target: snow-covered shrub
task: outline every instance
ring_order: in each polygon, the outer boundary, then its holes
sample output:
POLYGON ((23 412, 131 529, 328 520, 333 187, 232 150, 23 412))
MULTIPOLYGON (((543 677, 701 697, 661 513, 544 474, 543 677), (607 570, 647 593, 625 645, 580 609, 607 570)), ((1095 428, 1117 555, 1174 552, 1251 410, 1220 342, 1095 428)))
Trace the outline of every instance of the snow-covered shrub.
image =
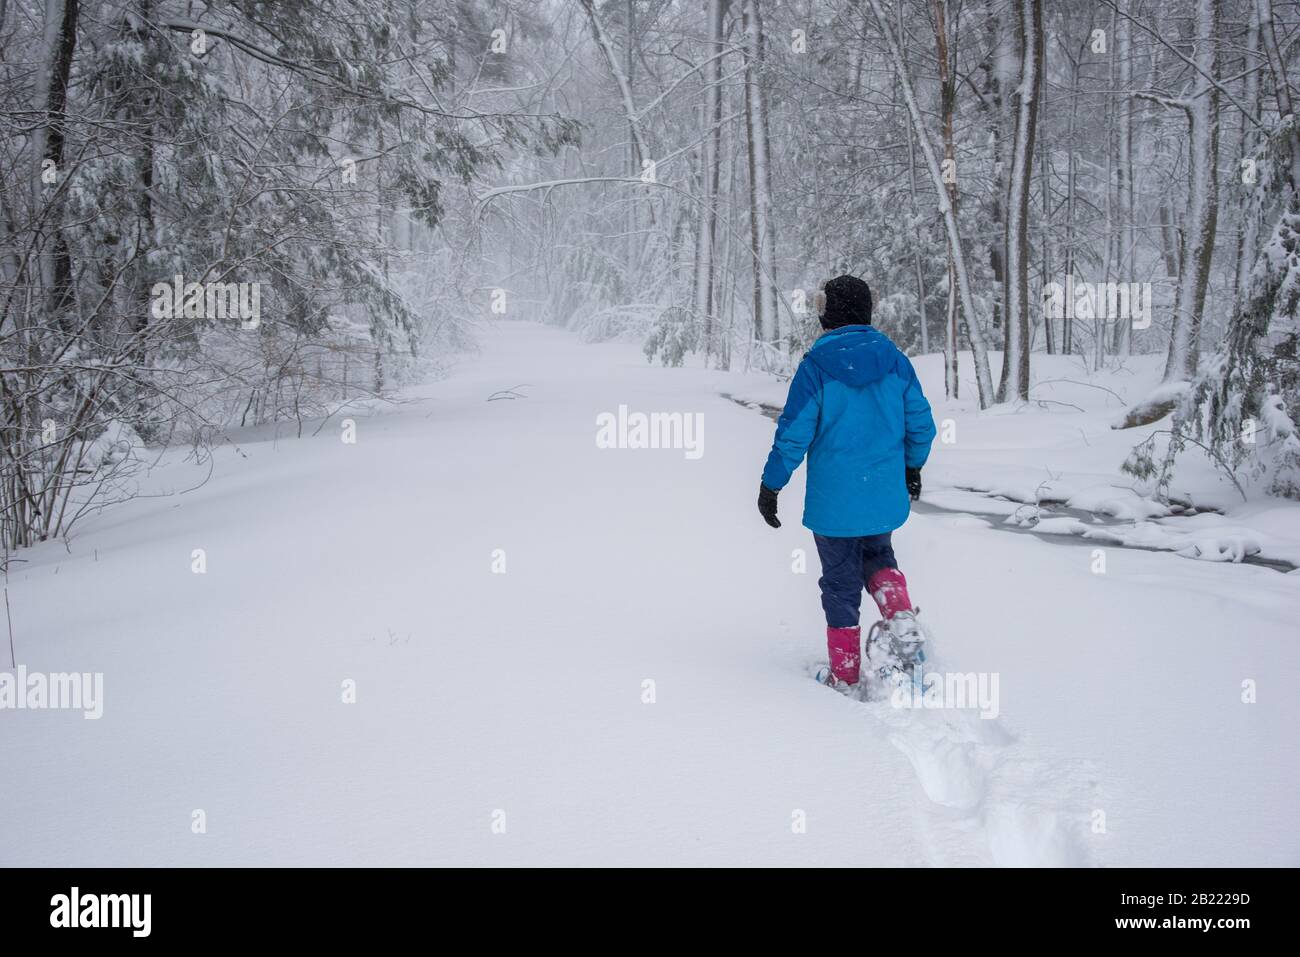
POLYGON ((652 327, 642 348, 648 360, 653 361, 657 355, 664 366, 681 367, 687 354, 695 350, 700 340, 700 321, 691 311, 678 307, 671 307, 662 311, 652 327))

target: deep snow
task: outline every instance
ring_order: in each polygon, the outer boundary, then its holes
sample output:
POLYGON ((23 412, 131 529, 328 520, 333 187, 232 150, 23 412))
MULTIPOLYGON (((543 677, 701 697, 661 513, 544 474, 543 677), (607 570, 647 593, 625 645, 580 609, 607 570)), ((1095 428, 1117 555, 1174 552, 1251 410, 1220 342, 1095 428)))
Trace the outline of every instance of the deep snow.
MULTIPOLYGON (((946 669, 998 674, 1001 717, 986 722, 965 711, 904 711, 847 700, 809 680, 805 666, 824 651, 812 536, 799 526, 803 469, 780 498, 785 528, 769 530, 753 507, 772 422, 719 395, 728 390, 780 402, 780 388, 757 376, 649 367, 634 344, 585 344, 565 332, 513 321, 483 327, 482 353, 396 407, 356 416, 357 443, 344 444, 338 419, 301 441, 250 430, 219 451, 211 480, 185 495, 137 499, 87 520, 68 546, 47 542, 11 568, 9 593, 18 661, 32 671, 104 673, 104 717, 93 722, 72 711, 0 711, 0 863, 54 865, 173 864, 1266 864, 1300 864, 1297 824, 1300 575, 1105 546, 1106 573, 1095 575, 1093 550, 1000 533, 973 516, 914 513, 895 546, 946 669), (596 417, 618 410, 703 413, 703 456, 672 449, 598 449, 596 417), (192 573, 192 550, 202 548, 208 572, 192 573), (194 810, 206 812, 207 833, 191 832, 194 810), (1245 680, 1257 682, 1258 702, 1242 703, 1245 680), (340 700, 347 679, 356 682, 356 704, 340 700), (522 398, 486 401, 491 394, 516 387, 522 398)), ((1077 488, 1119 484, 1117 449, 1138 439, 1104 435, 1115 401, 1082 387, 1060 406, 978 414, 969 403, 945 403, 937 357, 917 362, 938 418, 956 422, 957 442, 937 447, 926 473, 927 498, 962 486, 1014 492, 1046 469, 1077 488)), ((172 454, 150 477, 146 491, 187 489, 207 471, 172 454)), ((1295 505, 1252 504, 1272 533, 1297 527, 1295 505)))

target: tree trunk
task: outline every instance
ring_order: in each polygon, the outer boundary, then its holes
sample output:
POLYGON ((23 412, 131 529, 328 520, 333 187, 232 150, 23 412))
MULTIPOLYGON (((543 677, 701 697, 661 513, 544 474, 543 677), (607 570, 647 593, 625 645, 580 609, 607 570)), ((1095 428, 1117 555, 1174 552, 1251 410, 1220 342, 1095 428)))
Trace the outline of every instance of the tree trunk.
POLYGON ((1004 313, 1004 356, 999 396, 1004 401, 1013 397, 1028 401, 1030 373, 1029 337, 1030 313, 1028 290, 1028 212, 1042 70, 1043 34, 1042 0, 1018 0, 1016 33, 1020 52, 1020 67, 1018 81, 1012 100, 1015 116, 1011 166, 1007 189, 1004 255, 1007 271, 1007 295, 1004 313))
POLYGON ((1194 57, 1197 67, 1192 94, 1184 108, 1189 122, 1189 199, 1184 223, 1181 262, 1164 382, 1188 380, 1195 376, 1198 364, 1200 331, 1214 247, 1217 219, 1218 88, 1210 79, 1217 78, 1217 0, 1196 0, 1196 49, 1194 57))
MULTIPOLYGON (((41 108, 45 115, 40 148, 37 154, 37 174, 34 180, 36 194, 39 198, 43 187, 40 167, 47 161, 52 162, 60 181, 66 174, 63 165, 66 136, 66 118, 67 90, 76 43, 79 0, 50 0, 46 6, 46 16, 53 20, 46 23, 46 38, 50 38, 51 26, 56 31, 50 51, 52 55, 41 108)), ((60 226, 60 210, 56 210, 49 218, 48 227, 52 234, 43 257, 42 277, 48 284, 46 291, 46 305, 51 319, 69 329, 75 325, 66 323, 63 314, 72 302, 72 274, 70 254, 60 226)), ((39 201, 33 205, 34 211, 44 204, 39 201)))
MULTIPOLYGON (((956 221, 959 194, 955 176, 956 164, 953 122, 955 103, 955 75, 950 68, 946 13, 946 0, 934 0, 936 24, 936 56, 940 81, 941 123, 945 169, 953 172, 948 183, 936 181, 936 188, 946 199, 956 221)), ((953 233, 960 230, 949 230, 947 235, 949 299, 945 335, 947 357, 945 381, 946 394, 954 398, 958 398, 959 386, 959 316, 958 307, 960 282, 957 272, 957 260, 965 254, 959 237, 954 243, 953 233)))
MULTIPOLYGON (((920 348, 921 354, 927 354, 929 350, 928 319, 926 311, 927 291, 921 254, 922 238, 919 221, 914 231, 915 244, 914 251, 914 265, 916 278, 920 348)), ((919 205, 917 199, 916 160, 916 145, 913 131, 908 127, 908 166, 911 206, 914 217, 919 214, 919 205)), ((903 28, 903 0, 899 0, 897 10, 900 42, 904 45, 904 60, 906 60, 906 47, 907 35, 903 28)))
MULTIPOLYGON (((1133 98, 1131 93, 1133 77, 1132 50, 1132 26, 1126 15, 1118 19, 1115 41, 1115 55, 1118 60, 1120 97, 1117 136, 1118 164, 1118 210, 1121 240, 1119 263, 1119 281, 1135 281, 1137 275, 1136 252, 1137 239, 1133 160, 1133 98)), ((1116 317, 1114 349, 1117 356, 1127 356, 1131 353, 1132 331, 1132 315, 1116 317)), ((1120 0, 1122 12, 1127 13, 1128 0, 1120 0)))
MULTIPOLYGON (((1234 312, 1240 308, 1254 262, 1258 238, 1258 221, 1256 217, 1243 214, 1238 226, 1237 249, 1237 267, 1234 273, 1234 312)), ((1258 112, 1260 96, 1259 70, 1253 68, 1260 54, 1260 21, 1258 8, 1252 3, 1248 32, 1242 102, 1247 109, 1258 112)), ((1250 158, 1254 153, 1258 140, 1248 119, 1243 116, 1239 148, 1242 159, 1250 158)))
MULTIPOLYGON (((1115 257, 1118 246, 1115 235, 1116 207, 1117 203, 1115 186, 1116 154, 1116 137, 1113 123, 1106 123, 1104 192, 1105 190, 1103 239, 1104 243, 1102 279, 1106 283, 1112 282, 1115 257)), ((1114 92, 1117 83, 1114 46, 1119 20, 1118 7, 1112 7, 1108 36, 1112 38, 1108 59, 1107 90, 1103 102, 1108 116, 1113 116, 1116 102, 1114 92)), ((1093 370, 1099 370, 1104 366, 1107 344, 1107 312, 1099 300, 1095 305, 1093 320, 1093 370)))
MULTIPOLYGON (((615 49, 598 11, 595 0, 580 0, 585 11, 594 37, 610 72, 618 87, 629 132, 629 155, 631 166, 629 177, 641 176, 643 164, 650 156, 639 117, 636 110, 629 70, 633 37, 631 33, 631 7, 629 7, 628 65, 620 65, 615 49)), ((636 239, 636 205, 634 197, 626 206, 624 237, 625 252, 624 257, 627 270, 632 273, 641 248, 636 239)))
POLYGON ((754 294, 754 317, 759 341, 777 344, 780 338, 776 276, 776 255, 774 225, 772 221, 772 197, 769 142, 765 82, 763 74, 764 60, 762 24, 758 0, 743 0, 743 15, 745 66, 745 105, 750 186, 751 251, 753 259, 754 294))
MULTIPOLYGON (((1077 153, 1078 103, 1079 64, 1077 59, 1071 63, 1070 111, 1067 129, 1067 140, 1070 145, 1067 149, 1065 254, 1063 282, 1068 286, 1074 273, 1076 258, 1076 212, 1078 168, 1077 153)), ((1066 302, 1062 323, 1062 354, 1072 354, 1074 342, 1073 303, 1066 302)))
POLYGON ((704 349, 706 362, 717 353, 718 321, 714 254, 717 240, 718 196, 721 145, 723 22, 727 0, 708 0, 709 35, 710 43, 708 49, 712 59, 705 71, 704 133, 705 137, 702 159, 701 180, 704 193, 697 247, 697 277, 695 309, 704 327, 704 349))
POLYGON ((1167 202, 1161 202, 1158 211, 1163 257, 1167 278, 1176 279, 1181 271, 1181 231, 1175 222, 1167 202))
MULTIPOLYGON (((1040 151, 1039 174, 1042 191, 1042 220, 1041 279, 1042 288, 1045 289, 1050 280, 1052 263, 1052 238, 1054 234, 1052 219, 1051 194, 1051 170, 1047 145, 1047 137, 1040 128, 1038 138, 1040 151)), ((1042 313, 1046 353, 1050 355, 1056 353, 1056 341, 1053 317, 1040 301, 1035 307, 1042 313)), ((1040 101, 1040 113, 1042 108, 1040 101)))
MULTIPOLYGON (((988 250, 989 265, 994 281, 991 328, 995 330, 1002 328, 1008 294, 1005 250, 1006 213, 1005 206, 1008 184, 1004 152, 1009 125, 1008 94, 1020 68, 1014 43, 1019 29, 1013 29, 1011 39, 1004 36, 1006 24, 993 2, 986 2, 982 14, 985 19, 985 30, 992 44, 982 98, 983 110, 988 116, 992 188, 987 191, 989 227, 988 250)), ((1018 21, 1017 0, 1007 15, 1018 21)))
MULTIPOLYGON (((882 12, 879 0, 868 0, 879 28, 893 59, 914 129, 937 193, 948 236, 950 272, 950 287, 960 301, 973 354, 980 407, 986 408, 993 403, 994 397, 986 346, 975 306, 957 219, 955 182, 946 184, 932 144, 897 40, 882 12)), ((948 62, 947 34, 943 13, 944 0, 934 0, 936 16, 936 37, 942 84, 950 93, 956 88, 948 62)), ((952 160, 954 156, 952 141, 952 95, 945 98, 945 159, 952 160)), ((956 395, 956 342, 952 341, 948 357, 948 386, 950 395, 956 395)), ((955 339, 956 308, 950 310, 950 338, 955 339)))

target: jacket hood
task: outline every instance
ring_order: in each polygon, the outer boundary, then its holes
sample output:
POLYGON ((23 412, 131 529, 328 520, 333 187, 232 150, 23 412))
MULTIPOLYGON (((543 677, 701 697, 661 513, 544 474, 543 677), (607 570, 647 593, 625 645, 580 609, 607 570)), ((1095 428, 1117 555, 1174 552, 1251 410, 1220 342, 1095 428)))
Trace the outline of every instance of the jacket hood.
POLYGON ((828 375, 851 387, 860 387, 880 380, 896 370, 900 352, 889 337, 872 327, 864 325, 849 325, 829 331, 818 337, 807 356, 828 375))

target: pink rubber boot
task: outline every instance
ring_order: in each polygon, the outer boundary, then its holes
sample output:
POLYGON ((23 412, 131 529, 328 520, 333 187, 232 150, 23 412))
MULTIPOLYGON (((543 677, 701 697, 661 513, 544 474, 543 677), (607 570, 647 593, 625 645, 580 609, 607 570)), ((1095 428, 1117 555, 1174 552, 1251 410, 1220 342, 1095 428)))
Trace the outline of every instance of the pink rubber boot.
POLYGON ((860 645, 860 625, 849 627, 827 627, 827 636, 829 659, 832 675, 839 681, 849 685, 856 684, 859 679, 861 658, 860 645))
POLYGON ((902 572, 897 569, 887 568, 874 573, 868 582, 868 591, 875 601, 883 618, 891 619, 900 612, 911 612, 913 608, 907 589, 906 580, 902 572))

